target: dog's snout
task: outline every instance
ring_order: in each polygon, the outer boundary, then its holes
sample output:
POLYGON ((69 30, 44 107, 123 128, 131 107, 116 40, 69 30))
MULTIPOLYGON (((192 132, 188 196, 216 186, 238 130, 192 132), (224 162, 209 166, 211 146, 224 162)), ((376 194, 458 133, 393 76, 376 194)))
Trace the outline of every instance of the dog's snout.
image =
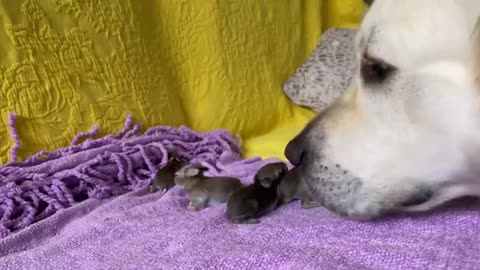
POLYGON ((299 166, 301 162, 304 155, 307 149, 306 149, 303 137, 300 134, 288 143, 285 149, 285 156, 288 160, 293 166, 299 166))

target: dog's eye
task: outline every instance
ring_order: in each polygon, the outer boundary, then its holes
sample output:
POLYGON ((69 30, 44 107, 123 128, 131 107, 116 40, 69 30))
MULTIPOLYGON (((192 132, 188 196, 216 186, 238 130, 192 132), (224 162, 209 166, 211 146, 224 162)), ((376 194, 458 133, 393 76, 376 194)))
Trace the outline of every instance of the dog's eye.
POLYGON ((390 74, 392 74, 396 69, 395 67, 381 60, 373 58, 367 55, 362 58, 361 67, 361 74, 364 81, 369 84, 376 84, 384 82, 390 74))

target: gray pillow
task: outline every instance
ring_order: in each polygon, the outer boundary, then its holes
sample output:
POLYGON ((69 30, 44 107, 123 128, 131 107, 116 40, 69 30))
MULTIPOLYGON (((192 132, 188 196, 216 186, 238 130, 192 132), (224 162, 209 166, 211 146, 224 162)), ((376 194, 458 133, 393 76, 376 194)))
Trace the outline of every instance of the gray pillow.
POLYGON ((317 46, 305 63, 297 69, 296 73, 284 83, 283 90, 286 95, 295 103, 299 105, 308 107, 318 112, 328 106, 345 91, 349 84, 356 66, 354 51, 354 40, 357 30, 341 28, 334 28, 324 32, 317 46))

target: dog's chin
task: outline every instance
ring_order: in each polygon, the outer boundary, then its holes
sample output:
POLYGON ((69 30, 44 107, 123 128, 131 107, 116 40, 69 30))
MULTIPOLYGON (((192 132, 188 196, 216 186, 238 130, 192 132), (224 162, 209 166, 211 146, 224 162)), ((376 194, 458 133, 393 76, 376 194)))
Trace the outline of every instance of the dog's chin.
POLYGON ((339 164, 323 161, 321 162, 304 162, 299 166, 300 176, 307 187, 313 200, 320 203, 324 207, 334 213, 351 219, 360 220, 368 220, 373 219, 381 215, 385 206, 380 203, 368 200, 367 197, 362 196, 364 184, 363 180, 357 177, 344 168, 339 164))
POLYGON ((412 181, 403 181, 407 184, 401 185, 386 181, 373 181, 366 179, 362 179, 340 165, 333 162, 327 162, 323 159, 322 162, 309 162, 304 160, 299 166, 300 177, 305 183, 310 192, 312 199, 319 203, 324 207, 334 213, 352 220, 366 221, 376 219, 392 213, 422 211, 436 200, 432 187, 418 185, 412 181), (384 184, 379 185, 375 184, 381 182, 384 184), (390 186, 386 186, 385 183, 390 183, 390 186))

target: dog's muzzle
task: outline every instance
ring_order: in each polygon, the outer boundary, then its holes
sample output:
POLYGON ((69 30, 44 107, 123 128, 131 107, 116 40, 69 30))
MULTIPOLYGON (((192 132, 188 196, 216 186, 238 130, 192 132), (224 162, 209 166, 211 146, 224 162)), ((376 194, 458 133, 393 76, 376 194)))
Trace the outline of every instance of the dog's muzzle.
POLYGON ((368 181, 361 179, 338 163, 330 159, 323 154, 322 145, 324 142, 324 138, 318 128, 318 123, 319 119, 317 118, 307 125, 304 130, 288 143, 285 149, 285 155, 292 165, 298 168, 299 176, 305 183, 313 199, 318 202, 331 211, 350 218, 360 220, 368 220, 373 219, 400 208, 422 203, 430 199, 432 193, 429 189, 412 186, 399 187, 393 194, 379 189, 375 186, 370 186, 368 181))

